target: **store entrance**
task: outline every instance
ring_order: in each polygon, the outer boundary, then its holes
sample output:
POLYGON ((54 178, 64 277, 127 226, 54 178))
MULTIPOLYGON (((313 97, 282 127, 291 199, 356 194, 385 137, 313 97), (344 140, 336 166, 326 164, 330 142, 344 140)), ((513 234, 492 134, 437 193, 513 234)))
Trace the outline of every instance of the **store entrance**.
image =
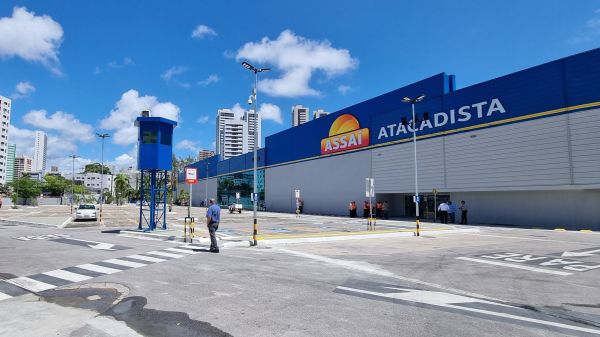
MULTIPOLYGON (((436 212, 435 212, 437 205, 443 202, 446 202, 451 199, 449 194, 438 194, 435 196, 432 194, 422 194, 421 199, 419 204, 420 212, 420 218, 426 220, 432 221, 436 220, 435 218, 436 212)), ((414 217, 416 214, 416 206, 413 200, 413 195, 404 195, 405 212, 405 216, 414 217)))

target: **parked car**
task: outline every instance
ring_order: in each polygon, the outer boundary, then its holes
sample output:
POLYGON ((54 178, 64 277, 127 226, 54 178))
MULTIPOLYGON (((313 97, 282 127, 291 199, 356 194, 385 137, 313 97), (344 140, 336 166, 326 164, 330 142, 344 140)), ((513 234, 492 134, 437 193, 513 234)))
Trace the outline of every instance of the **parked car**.
POLYGON ((228 208, 230 213, 232 213, 237 212, 241 214, 243 207, 243 205, 241 204, 230 204, 228 208))
POLYGON ((86 219, 97 220, 97 213, 95 205, 91 204, 83 204, 79 205, 76 211, 75 220, 82 220, 86 219))

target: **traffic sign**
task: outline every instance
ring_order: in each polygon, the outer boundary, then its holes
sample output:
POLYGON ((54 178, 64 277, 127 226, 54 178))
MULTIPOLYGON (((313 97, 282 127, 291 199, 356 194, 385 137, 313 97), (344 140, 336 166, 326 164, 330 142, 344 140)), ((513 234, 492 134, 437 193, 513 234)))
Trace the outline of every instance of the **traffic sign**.
POLYGON ((300 191, 301 190, 297 189, 295 191, 295 198, 298 199, 300 198, 300 191))
POLYGON ((185 170, 185 183, 188 184, 197 184, 198 181, 197 176, 197 168, 186 167, 185 170))
POLYGON ((374 184, 374 178, 366 178, 366 196, 367 198, 371 197, 375 197, 374 184))
POLYGON ((438 190, 434 188, 432 191, 432 193, 434 196, 438 194, 438 190))

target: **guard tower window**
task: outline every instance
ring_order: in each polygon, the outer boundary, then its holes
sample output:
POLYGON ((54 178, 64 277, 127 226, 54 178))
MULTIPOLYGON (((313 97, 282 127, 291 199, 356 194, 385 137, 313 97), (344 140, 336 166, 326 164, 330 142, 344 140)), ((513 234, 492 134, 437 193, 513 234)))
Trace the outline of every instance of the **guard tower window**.
POLYGON ((142 144, 156 144, 157 142, 157 131, 153 130, 149 131, 144 131, 142 137, 142 144))
POLYGON ((171 146, 172 142, 172 134, 166 130, 163 130, 161 133, 161 144, 169 146, 171 146))

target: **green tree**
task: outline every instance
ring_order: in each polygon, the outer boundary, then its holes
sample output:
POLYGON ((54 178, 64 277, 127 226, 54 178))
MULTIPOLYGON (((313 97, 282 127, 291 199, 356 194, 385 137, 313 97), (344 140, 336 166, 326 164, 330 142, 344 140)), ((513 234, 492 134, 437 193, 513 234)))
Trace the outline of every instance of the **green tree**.
POLYGON ((26 175, 17 179, 10 183, 11 186, 15 192, 14 195, 14 203, 16 204, 18 198, 23 198, 25 205, 29 199, 36 197, 40 195, 42 191, 42 184, 35 180, 30 179, 29 176, 26 175))
POLYGON ((52 196, 63 196, 67 187, 70 187, 70 183, 64 177, 57 175, 53 175, 47 174, 44 178, 44 182, 42 186, 44 192, 48 193, 52 196))
POLYGON ((114 183, 115 181, 115 189, 117 200, 117 204, 120 205, 122 204, 122 199, 123 197, 127 197, 128 191, 130 188, 129 176, 123 173, 119 173, 115 178, 114 183))
POLYGON ((98 163, 92 163, 94 164, 89 164, 85 166, 84 171, 84 173, 102 173, 109 175, 111 174, 111 172, 109 167, 105 165, 104 166, 103 171, 102 169, 102 165, 98 163))

